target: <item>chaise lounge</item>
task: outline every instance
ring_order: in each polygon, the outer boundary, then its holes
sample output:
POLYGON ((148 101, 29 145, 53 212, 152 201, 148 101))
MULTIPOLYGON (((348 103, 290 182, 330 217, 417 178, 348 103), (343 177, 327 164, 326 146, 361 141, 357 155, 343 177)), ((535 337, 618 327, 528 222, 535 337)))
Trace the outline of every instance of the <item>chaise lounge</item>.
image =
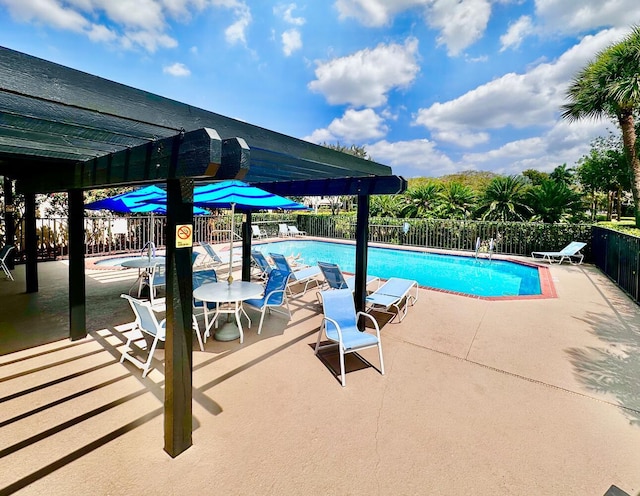
POLYGON ((375 291, 366 297, 366 303, 373 309, 394 315, 390 321, 394 319, 396 315, 400 316, 399 321, 401 322, 406 316, 408 311, 408 307, 414 305, 418 298, 418 285, 417 281, 399 278, 391 278, 375 291), (395 312, 390 312, 391 307, 395 309, 395 312))
POLYGON ((584 256, 580 251, 587 245, 583 242, 574 242, 576 241, 570 243, 560 251, 556 252, 532 252, 532 258, 540 258, 544 261, 548 261, 550 264, 556 262, 561 265, 564 260, 568 260, 573 265, 582 264, 584 256))

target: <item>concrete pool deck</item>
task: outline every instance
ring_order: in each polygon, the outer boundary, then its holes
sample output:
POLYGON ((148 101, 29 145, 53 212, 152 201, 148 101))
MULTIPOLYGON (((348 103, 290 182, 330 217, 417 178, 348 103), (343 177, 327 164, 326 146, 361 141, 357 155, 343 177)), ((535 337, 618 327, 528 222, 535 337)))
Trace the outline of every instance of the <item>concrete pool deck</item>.
MULTIPOLYGON (((130 363, 118 363, 133 314, 119 294, 128 290, 138 274, 133 271, 87 270, 88 339, 68 341, 67 266, 63 261, 39 264, 40 293, 24 295, 24 266, 15 268, 16 282, 0 280, 0 454, 0 494, 43 495, 149 493, 155 494, 304 495, 312 494, 441 495, 604 495, 613 485, 632 496, 640 492, 640 309, 593 266, 554 265, 549 267, 558 298, 533 300, 488 301, 421 289, 419 299, 402 323, 387 323, 382 330, 386 376, 354 358, 347 360, 347 388, 342 388, 328 366, 335 363, 334 356, 315 357, 313 350, 321 318, 314 290, 291 300, 293 318, 290 323, 276 314, 266 318, 262 335, 256 336, 257 320, 245 333, 245 343, 206 341, 205 352, 193 351, 194 421, 193 446, 174 460, 163 451, 163 351, 156 352, 155 368, 145 380, 130 363)), ((376 366, 375 349, 361 354, 376 366)))

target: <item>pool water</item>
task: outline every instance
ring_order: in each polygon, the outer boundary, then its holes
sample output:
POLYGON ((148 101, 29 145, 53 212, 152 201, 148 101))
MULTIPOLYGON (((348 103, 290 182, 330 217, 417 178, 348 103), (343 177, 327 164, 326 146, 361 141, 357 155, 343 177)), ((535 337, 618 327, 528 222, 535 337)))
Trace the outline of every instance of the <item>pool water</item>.
POLYGON ((142 257, 139 255, 137 256, 125 256, 109 258, 102 259, 95 262, 95 265, 99 266, 108 267, 118 267, 122 263, 126 261, 139 259, 142 257))
MULTIPOLYGON (((538 268, 508 261, 464 256, 437 254, 387 248, 369 247, 367 273, 385 279, 392 277, 405 278, 418 281, 418 285, 483 297, 526 296, 542 294, 538 268)), ((355 246, 321 241, 284 241, 265 244, 257 244, 252 247, 267 255, 272 252, 290 256, 299 254, 305 264, 314 265, 319 261, 337 263, 344 272, 355 272, 355 246)))

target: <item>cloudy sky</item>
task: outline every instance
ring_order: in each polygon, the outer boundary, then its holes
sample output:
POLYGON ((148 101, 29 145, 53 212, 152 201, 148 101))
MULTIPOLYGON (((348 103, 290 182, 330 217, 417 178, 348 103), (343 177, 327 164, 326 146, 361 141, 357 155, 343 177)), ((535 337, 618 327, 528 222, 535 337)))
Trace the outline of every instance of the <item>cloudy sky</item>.
POLYGON ((394 173, 407 177, 436 176, 467 170, 485 170, 510 175, 532 168, 547 172, 564 162, 571 166, 588 151, 590 140, 617 128, 610 122, 567 123, 558 117, 569 80, 602 48, 622 38, 633 24, 640 24, 640 0, 322 0, 287 2, 236 0, 0 0, 0 45, 316 143, 363 144, 374 160, 392 166, 394 173))

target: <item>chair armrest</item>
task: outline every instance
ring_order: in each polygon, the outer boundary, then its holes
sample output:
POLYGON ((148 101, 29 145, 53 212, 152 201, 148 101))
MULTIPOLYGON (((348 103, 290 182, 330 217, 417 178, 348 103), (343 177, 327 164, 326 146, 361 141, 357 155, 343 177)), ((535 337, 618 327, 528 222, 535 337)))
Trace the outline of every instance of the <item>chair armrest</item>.
POLYGON ((379 339, 380 335, 380 332, 379 325, 376 319, 371 315, 365 312, 360 311, 358 312, 357 313, 357 317, 363 316, 369 319, 373 322, 374 328, 376 329, 376 333, 379 339))

